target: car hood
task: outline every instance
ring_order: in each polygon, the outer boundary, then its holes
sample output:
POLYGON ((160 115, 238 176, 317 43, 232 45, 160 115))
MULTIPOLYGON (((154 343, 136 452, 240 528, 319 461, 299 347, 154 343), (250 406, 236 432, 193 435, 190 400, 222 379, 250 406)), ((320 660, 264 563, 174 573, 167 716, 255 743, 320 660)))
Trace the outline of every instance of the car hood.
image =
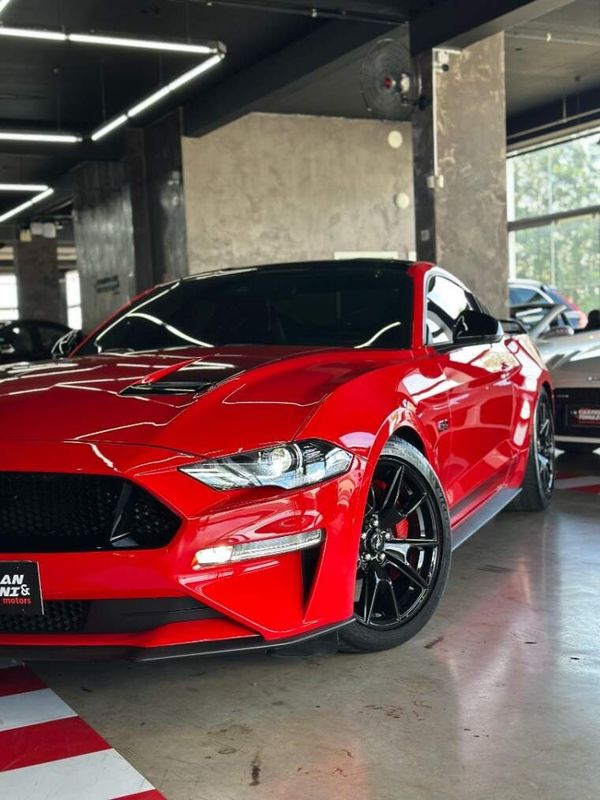
POLYGON ((549 362, 552 357, 560 355, 564 355, 575 354, 593 349, 600 344, 600 331, 596 330, 588 331, 584 330, 575 332, 572 336, 558 336, 547 339, 536 339, 535 343, 545 361, 549 362))
POLYGON ((272 347, 228 347, 205 350, 189 349, 92 356, 0 368, 0 440, 71 441, 152 445, 200 455, 215 455, 293 438, 297 430, 335 387, 381 365, 382 357, 366 351, 272 347))
POLYGON ((547 362, 551 371, 555 387, 588 388, 597 388, 600 396, 600 345, 588 349, 555 356, 547 362))

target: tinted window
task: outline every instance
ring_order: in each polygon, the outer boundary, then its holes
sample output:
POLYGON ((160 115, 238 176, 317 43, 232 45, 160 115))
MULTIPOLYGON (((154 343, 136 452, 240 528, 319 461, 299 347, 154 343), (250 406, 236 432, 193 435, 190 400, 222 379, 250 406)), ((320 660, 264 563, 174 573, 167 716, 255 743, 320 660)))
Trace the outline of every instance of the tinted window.
POLYGON ((511 305, 521 305, 535 303, 547 303, 546 298, 536 289, 532 287, 513 287, 515 286, 509 288, 509 301, 511 305))
POLYGON ((111 322, 82 350, 81 354, 114 350, 144 350, 195 345, 206 347, 230 344, 299 345, 396 348, 409 347, 412 316, 412 282, 402 266, 374 264, 335 265, 329 262, 278 268, 267 268, 181 281, 157 289, 137 302, 116 320, 111 322))
POLYGON ((428 285, 426 323, 426 339, 428 344, 443 344, 452 342, 455 323, 460 315, 465 309, 478 310, 474 298, 457 284, 447 278, 438 275, 431 278, 428 285))
POLYGON ((547 293, 555 304, 567 304, 570 302, 569 299, 563 296, 556 290, 550 287, 546 287, 546 291, 547 293))
POLYGON ((30 358, 34 350, 34 345, 31 332, 27 326, 16 324, 0 328, 0 354, 25 359, 30 358))

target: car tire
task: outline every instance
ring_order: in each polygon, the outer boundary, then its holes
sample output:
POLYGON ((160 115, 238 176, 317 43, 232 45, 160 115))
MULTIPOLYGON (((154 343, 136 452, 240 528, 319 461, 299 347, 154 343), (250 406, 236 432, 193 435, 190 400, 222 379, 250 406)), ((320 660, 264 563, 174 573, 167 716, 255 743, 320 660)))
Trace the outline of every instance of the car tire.
POLYGON ((431 617, 444 594, 451 562, 451 527, 445 496, 435 473, 421 452, 406 441, 392 438, 384 447, 375 469, 367 503, 359 547, 354 621, 339 631, 339 649, 343 652, 368 652, 385 650, 402 644, 419 632, 431 617))
POLYGON ((544 388, 538 397, 534 414, 532 435, 526 471, 520 494, 508 506, 508 510, 523 512, 535 512, 545 510, 551 501, 554 488, 555 470, 554 421, 552 403, 547 392, 544 388))

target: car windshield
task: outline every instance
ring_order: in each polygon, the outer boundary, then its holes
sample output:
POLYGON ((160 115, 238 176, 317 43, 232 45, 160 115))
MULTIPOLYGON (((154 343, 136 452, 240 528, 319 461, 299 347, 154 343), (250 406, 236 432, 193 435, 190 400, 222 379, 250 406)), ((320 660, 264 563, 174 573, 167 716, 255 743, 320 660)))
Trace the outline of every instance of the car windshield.
POLYGON ((410 346, 412 314, 412 282, 402 263, 361 262, 357 263, 315 262, 307 264, 252 269, 182 280, 155 289, 108 323, 78 351, 79 355, 107 352, 139 351, 192 346, 208 347, 228 345, 328 346, 362 348, 402 348, 410 346))

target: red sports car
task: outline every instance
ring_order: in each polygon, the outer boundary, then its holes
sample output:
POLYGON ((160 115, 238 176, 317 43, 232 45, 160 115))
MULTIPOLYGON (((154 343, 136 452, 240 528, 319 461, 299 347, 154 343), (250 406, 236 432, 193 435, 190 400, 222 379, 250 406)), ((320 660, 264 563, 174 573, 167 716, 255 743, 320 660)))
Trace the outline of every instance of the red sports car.
POLYGON ((0 370, 0 654, 32 658, 114 655, 150 658, 273 647, 336 630, 341 649, 356 651, 384 649, 404 642, 424 625, 441 599, 448 576, 452 550, 508 503, 520 510, 542 510, 550 501, 554 480, 553 421, 550 377, 526 335, 509 335, 462 282, 431 264, 361 260, 265 266, 195 276, 162 285, 144 294, 98 328, 67 357, 43 364, 10 366, 0 370))

